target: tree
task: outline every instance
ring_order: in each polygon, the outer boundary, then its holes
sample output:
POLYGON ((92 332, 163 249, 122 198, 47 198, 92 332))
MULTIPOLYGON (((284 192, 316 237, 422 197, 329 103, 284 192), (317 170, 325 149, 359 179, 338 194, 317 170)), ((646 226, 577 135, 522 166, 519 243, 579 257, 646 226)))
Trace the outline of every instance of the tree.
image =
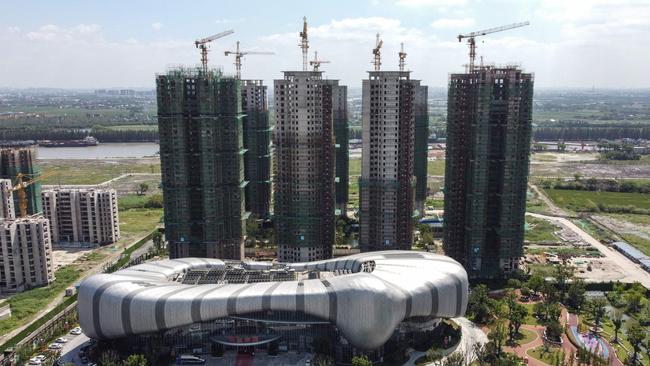
POLYGON ((627 338, 629 342, 633 348, 632 365, 636 365, 636 362, 638 358, 638 352, 640 351, 640 347, 645 337, 645 332, 643 328, 636 322, 629 324, 627 332, 627 338))
POLYGON ((445 360, 444 359, 443 366, 466 366, 467 364, 465 355, 461 352, 458 352, 450 354, 445 360))
POLYGON ((563 152, 564 151, 565 151, 567 147, 566 143, 565 143, 561 141, 557 145, 558 150, 563 152))
POLYGON ((144 355, 138 354, 134 354, 130 356, 123 362, 123 366, 147 366, 148 362, 144 355))
POLYGON ((143 182, 144 183, 139 183, 137 187, 137 194, 141 196, 142 194, 143 196, 145 192, 149 190, 149 186, 148 184, 143 182))
POLYGON ((650 333, 648 334, 647 334, 645 339, 644 346, 645 350, 647 355, 649 359, 650 357, 650 333))
POLYGON ((544 278, 542 276, 536 275, 532 275, 528 281, 527 285, 533 292, 536 296, 543 289, 545 282, 544 278))
POLYGON ((370 361, 366 355, 360 355, 352 358, 351 363, 352 366, 372 366, 372 362, 370 361))
POLYGON ((635 289, 630 289, 630 290, 626 292, 624 296, 625 300, 628 305, 628 309, 630 313, 635 313, 639 312, 641 305, 641 301, 644 296, 643 294, 638 291, 633 290, 635 289))
POLYGON ((473 288, 470 294, 468 302, 468 313, 472 315, 475 322, 483 324, 487 323, 494 313, 493 309, 494 307, 494 300, 490 298, 489 299, 487 286, 480 284, 473 288))
POLYGON ((568 287, 566 302, 567 306, 574 310, 579 312, 583 306, 585 302, 586 285, 583 280, 579 279, 575 279, 568 287))
POLYGON ((516 304, 514 308, 511 312, 509 319, 512 326, 514 330, 514 335, 519 334, 520 327, 524 323, 526 318, 528 315, 528 309, 524 306, 520 304, 516 304))
POLYGON ((500 358, 502 351, 503 346, 507 338, 507 330, 503 320, 498 320, 490 329, 488 334, 488 338, 492 343, 494 347, 495 353, 496 358, 500 358))
POLYGON ((314 362, 314 366, 334 366, 334 363, 330 356, 319 355, 315 358, 314 362))
POLYGON ((567 283, 573 278, 575 269, 569 265, 563 264, 555 267, 555 277, 559 292, 560 292, 560 301, 564 301, 567 290, 567 283))
POLYGON ((162 250, 163 244, 163 238, 162 234, 159 230, 155 230, 152 236, 152 241, 156 252, 160 252, 162 250))
POLYGON ((473 353, 477 363, 478 363, 478 366, 484 366, 488 365, 488 359, 489 353, 487 347, 483 344, 479 342, 478 342, 474 344, 473 349, 473 353))
POLYGON ((614 308, 610 313, 610 317, 614 327, 615 336, 613 341, 614 343, 618 343, 618 335, 621 327, 625 321, 623 319, 624 312, 620 309, 618 308, 614 308))
POLYGON ((553 341, 558 341, 561 339, 561 335, 563 331, 562 325, 560 324, 559 320, 555 319, 552 320, 547 323, 546 328, 546 334, 547 338, 553 341))
POLYGON ((120 361, 120 356, 116 351, 112 349, 108 349, 101 354, 100 361, 99 363, 104 366, 118 366, 120 361))
POLYGON ((589 302, 588 307, 588 311, 593 321, 594 331, 597 332, 603 319, 606 314, 606 309, 607 303, 606 299, 602 298, 596 298, 589 302))

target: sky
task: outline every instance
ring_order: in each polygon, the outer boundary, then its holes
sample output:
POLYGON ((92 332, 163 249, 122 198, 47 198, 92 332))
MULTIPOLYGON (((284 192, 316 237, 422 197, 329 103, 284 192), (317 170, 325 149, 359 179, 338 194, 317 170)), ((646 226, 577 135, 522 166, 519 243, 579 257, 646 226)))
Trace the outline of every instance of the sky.
POLYGON ((275 55, 249 55, 243 59, 242 78, 271 80, 282 78, 282 70, 301 70, 302 56, 298 46, 303 16, 307 17, 309 28, 309 58, 317 51, 320 59, 332 62, 321 66, 326 78, 339 79, 349 87, 359 87, 370 69, 376 33, 383 39, 382 70, 397 70, 400 43, 404 43, 407 69, 412 71, 412 77, 434 87, 445 87, 450 73, 463 71, 468 59, 468 46, 457 41, 458 34, 529 20, 531 25, 477 38, 477 53, 486 64, 517 65, 534 74, 536 86, 559 88, 650 88, 650 75, 647 71, 650 58, 650 0, 346 0, 304 1, 264 0, 214 1, 119 0, 4 1, 0 6, 0 87, 116 88, 153 88, 156 74, 178 65, 199 65, 200 54, 193 41, 232 28, 236 33, 210 43, 209 66, 221 68, 227 74, 234 74, 233 57, 224 55, 224 51, 234 49, 237 40, 244 51, 271 51, 275 55))

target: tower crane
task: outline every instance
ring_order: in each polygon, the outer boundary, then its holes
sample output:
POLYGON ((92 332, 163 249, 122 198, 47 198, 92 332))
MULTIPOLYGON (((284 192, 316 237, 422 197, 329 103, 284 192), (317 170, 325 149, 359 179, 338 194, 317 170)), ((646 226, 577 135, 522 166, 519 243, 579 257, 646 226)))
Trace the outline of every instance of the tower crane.
POLYGON ((30 186, 46 178, 55 174, 56 172, 52 171, 40 175, 36 177, 32 174, 18 173, 16 177, 16 183, 10 191, 17 193, 20 213, 20 217, 27 217, 27 199, 25 189, 30 186))
POLYGON ((317 72, 318 71, 321 64, 330 63, 330 61, 319 60, 317 50, 315 53, 314 60, 309 62, 310 65, 313 66, 313 71, 317 72))
POLYGON ((226 36, 234 33, 234 30, 229 30, 213 35, 209 37, 194 41, 195 47, 201 49, 201 60, 203 72, 207 74, 207 66, 208 60, 207 56, 208 52, 208 43, 209 43, 215 40, 226 36))
POLYGON ((469 62, 469 73, 473 72, 474 68, 474 63, 476 55, 476 50, 475 37, 482 36, 489 34, 526 26, 530 24, 527 20, 526 22, 515 23, 498 27, 473 32, 466 34, 462 34, 457 36, 459 43, 466 37, 470 49, 469 54, 470 61, 469 62))
POLYGON ((306 17, 303 17, 303 30, 298 34, 301 38, 301 42, 298 47, 301 47, 303 60, 302 59, 303 67, 303 71, 308 71, 308 50, 309 46, 308 43, 307 22, 306 17))
POLYGON ((243 56, 252 54, 259 55, 273 55, 273 52, 261 51, 240 51, 240 43, 238 40, 236 43, 236 47, 235 51, 224 51, 225 56, 231 55, 231 54, 235 56, 236 76, 237 79, 241 79, 241 63, 243 56))
POLYGON ((401 46, 399 54, 398 52, 399 58, 399 69, 400 71, 404 71, 405 65, 405 60, 407 55, 408 54, 404 52, 404 43, 401 43, 401 46))
POLYGON ((374 58, 373 62, 375 71, 380 71, 381 59, 381 55, 380 50, 383 45, 383 40, 380 39, 380 35, 378 32, 376 35, 376 45, 372 52, 373 52, 374 58))

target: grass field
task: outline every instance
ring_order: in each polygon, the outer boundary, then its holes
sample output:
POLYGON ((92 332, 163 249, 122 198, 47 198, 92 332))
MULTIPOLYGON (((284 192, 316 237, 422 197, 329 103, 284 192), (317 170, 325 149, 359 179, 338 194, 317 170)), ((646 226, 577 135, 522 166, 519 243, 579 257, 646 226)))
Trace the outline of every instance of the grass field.
POLYGON ((121 160, 106 160, 40 160, 39 164, 44 172, 54 171, 55 174, 44 179, 41 183, 46 185, 67 184, 71 185, 94 184, 98 184, 119 176, 126 173, 160 173, 160 163, 158 159, 131 159, 122 161, 121 160))
MULTIPOLYGON (((427 175, 431 176, 444 176, 445 172, 445 160, 435 160, 433 161, 428 161, 427 175)), ((359 158, 349 159, 349 172, 350 176, 361 176, 361 159, 359 158)))
POLYGON ((588 191, 568 190, 544 189, 548 196, 559 206, 574 211, 587 211, 601 203, 610 206, 631 206, 643 209, 650 209, 650 194, 636 193, 608 192, 588 191))
POLYGON ((532 243, 547 242, 561 242, 560 238, 553 233, 561 228, 546 220, 528 216, 526 218, 526 223, 525 240, 526 240, 532 243))
POLYGON ((19 326, 25 323, 37 313, 44 308, 74 282, 79 278, 80 272, 73 266, 66 266, 59 269, 55 272, 56 279, 50 286, 33 289, 13 296, 6 301, 11 305, 12 316, 6 319, 0 321, 0 334, 5 334, 19 326))

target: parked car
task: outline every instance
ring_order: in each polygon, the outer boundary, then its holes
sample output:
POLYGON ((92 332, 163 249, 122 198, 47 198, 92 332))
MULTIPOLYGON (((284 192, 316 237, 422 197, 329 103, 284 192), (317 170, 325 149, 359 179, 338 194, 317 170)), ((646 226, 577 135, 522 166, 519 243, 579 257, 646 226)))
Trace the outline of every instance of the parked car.
POLYGON ((70 332, 70 334, 75 335, 80 335, 82 333, 82 329, 79 327, 75 327, 77 328, 73 328, 70 332))
POLYGON ((35 357, 30 359, 28 364, 31 365, 41 365, 42 361, 35 357))
POLYGON ((68 339, 63 337, 60 337, 55 340, 56 343, 67 343, 68 341, 68 339))
POLYGON ((42 362, 47 358, 45 355, 36 355, 38 356, 34 357, 42 362))
POLYGON ((176 360, 177 365, 178 364, 203 364, 207 361, 206 360, 200 357, 193 355, 179 355, 176 360))
POLYGON ((54 344, 50 344, 48 348, 51 349, 58 350, 63 348, 63 346, 59 343, 52 343, 54 344))

